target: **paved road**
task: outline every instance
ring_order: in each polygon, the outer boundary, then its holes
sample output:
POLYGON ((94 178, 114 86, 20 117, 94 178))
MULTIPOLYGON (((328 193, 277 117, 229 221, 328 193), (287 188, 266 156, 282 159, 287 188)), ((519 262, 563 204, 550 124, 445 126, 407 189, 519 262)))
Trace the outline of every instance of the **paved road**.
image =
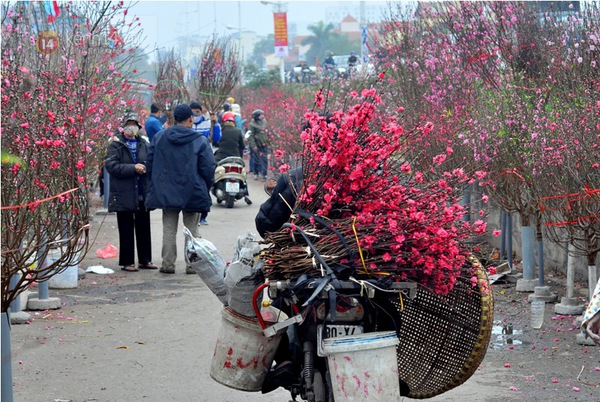
MULTIPOLYGON (((94 251, 110 243, 118 246, 115 215, 97 216, 93 219, 91 232, 95 242, 82 266, 101 265, 117 269, 113 275, 87 275, 76 289, 50 290, 50 296, 62 298, 63 307, 59 310, 35 313, 31 324, 13 326, 12 337, 14 393, 16 401, 38 402, 65 401, 146 401, 151 402, 174 401, 289 401, 289 395, 281 389, 267 395, 237 391, 218 384, 209 377, 210 364, 220 327, 220 303, 196 275, 185 275, 183 256, 179 254, 176 275, 165 275, 152 270, 126 274, 118 269, 116 259, 99 260, 94 251)), ((586 373, 599 364, 597 350, 584 355, 582 347, 552 343, 552 330, 547 337, 548 348, 561 347, 554 353, 531 349, 531 342, 542 343, 542 334, 531 333, 520 349, 511 350, 495 337, 497 348, 491 348, 478 371, 462 386, 430 400, 435 401, 503 401, 510 400, 543 401, 598 400, 593 389, 574 382, 582 361, 587 367, 586 373), (581 392, 574 393, 572 386, 581 387, 581 392), (527 375, 538 378, 538 382, 528 380, 527 375), (505 368, 506 362, 512 362, 513 369, 505 368), (561 382, 552 383, 554 377, 561 382)), ((266 199, 261 183, 250 179, 252 206, 238 201, 232 210, 215 204, 208 218, 210 225, 201 227, 202 236, 214 242, 226 259, 231 259, 236 236, 254 228, 254 220, 259 204, 266 199)), ((162 226, 160 210, 152 213, 154 262, 159 264, 162 226)), ((515 315, 522 314, 522 297, 502 295, 498 292, 497 309, 507 312, 514 306, 515 315)), ((598 384, 598 378, 588 376, 587 380, 598 384)), ((497 320, 503 320, 502 313, 497 313, 497 320)))

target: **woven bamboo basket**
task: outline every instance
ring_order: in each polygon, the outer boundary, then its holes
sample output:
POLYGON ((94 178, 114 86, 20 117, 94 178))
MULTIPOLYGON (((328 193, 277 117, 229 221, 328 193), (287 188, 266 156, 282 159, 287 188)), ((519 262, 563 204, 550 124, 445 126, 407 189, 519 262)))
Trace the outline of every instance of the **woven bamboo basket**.
MULTIPOLYGON (((479 286, 472 287, 470 278, 460 278, 448 296, 437 295, 424 289, 419 289, 415 298, 401 300, 393 295, 386 299, 395 309, 386 309, 392 317, 388 317, 396 329, 400 342, 397 348, 397 355, 399 378, 407 384, 410 389, 409 397, 419 399, 429 398, 443 393, 464 383, 477 369, 484 357, 490 341, 493 323, 493 298, 491 292, 484 293, 479 286)), ((479 262, 473 258, 472 262, 477 269, 478 281, 489 287, 487 275, 479 262)))

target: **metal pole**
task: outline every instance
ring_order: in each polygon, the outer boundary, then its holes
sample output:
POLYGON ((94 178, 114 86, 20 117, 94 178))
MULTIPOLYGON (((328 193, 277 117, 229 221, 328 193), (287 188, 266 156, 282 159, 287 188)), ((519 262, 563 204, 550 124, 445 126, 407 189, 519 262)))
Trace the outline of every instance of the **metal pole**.
POLYGON ((530 225, 526 226, 521 226, 521 240, 522 250, 523 272, 523 279, 527 280, 531 280, 535 279, 535 257, 534 252, 535 232, 535 228, 530 225))
POLYGON ((506 250, 506 240, 507 234, 506 236, 507 224, 507 214, 505 210, 501 210, 501 235, 500 256, 500 260, 503 260, 506 250))
MULTIPOLYGON (((10 306, 11 312, 17 312, 21 311, 20 301, 20 297, 18 296, 11 302, 10 306)), ((20 273, 14 273, 11 277, 10 279, 9 288, 11 291, 16 287, 20 277, 20 273)))
POLYGON ((507 222, 507 246, 508 262, 511 269, 512 271, 513 267, 513 263, 512 236, 512 217, 511 213, 507 212, 507 218, 506 216, 507 222))
POLYGON ((238 41, 239 46, 238 50, 240 54, 243 66, 244 57, 242 53, 242 39, 241 35, 242 31, 241 14, 241 1, 238 1, 238 36, 239 34, 238 41))
POLYGON ((110 186, 109 188, 110 180, 110 175, 105 167, 103 168, 104 182, 104 198, 103 200, 105 209, 108 209, 110 186))
POLYGON ((544 259, 543 252, 544 254, 543 240, 539 239, 538 240, 538 257, 539 279, 539 286, 544 286, 544 259))
POLYGON ((463 192, 464 198, 464 204, 465 212, 462 220, 466 222, 470 222, 471 218, 471 196, 472 186, 468 185, 464 188, 463 192))
POLYGON ((10 321, 9 312, 1 312, 1 375, 1 402, 13 402, 12 371, 12 363, 10 335, 10 321))
MULTIPOLYGON (((49 297, 48 279, 44 281, 39 283, 38 286, 38 300, 47 300, 49 297)), ((42 268, 48 253, 45 253, 46 247, 46 241, 45 237, 42 237, 43 241, 43 245, 38 249, 38 267, 42 268)))

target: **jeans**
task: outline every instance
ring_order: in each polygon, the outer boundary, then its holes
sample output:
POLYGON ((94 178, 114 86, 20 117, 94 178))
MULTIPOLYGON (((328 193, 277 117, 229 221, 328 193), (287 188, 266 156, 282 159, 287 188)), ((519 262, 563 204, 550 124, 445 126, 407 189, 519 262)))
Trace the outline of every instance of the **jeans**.
POLYGON ((176 239, 178 227, 179 213, 182 212, 184 226, 188 228, 194 237, 200 237, 197 225, 199 221, 199 213, 195 212, 188 212, 176 210, 163 210, 163 241, 161 257, 162 257, 162 263, 161 268, 174 271, 177 258, 177 250, 176 239))

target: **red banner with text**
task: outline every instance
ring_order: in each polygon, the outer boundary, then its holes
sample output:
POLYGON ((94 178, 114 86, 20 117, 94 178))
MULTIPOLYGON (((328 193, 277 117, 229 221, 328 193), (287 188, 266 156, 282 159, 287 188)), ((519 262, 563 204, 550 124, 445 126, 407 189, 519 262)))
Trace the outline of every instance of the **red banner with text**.
POLYGON ((287 21, 287 17, 286 12, 274 12, 274 28, 275 50, 275 56, 283 57, 284 56, 288 56, 288 42, 287 21))

